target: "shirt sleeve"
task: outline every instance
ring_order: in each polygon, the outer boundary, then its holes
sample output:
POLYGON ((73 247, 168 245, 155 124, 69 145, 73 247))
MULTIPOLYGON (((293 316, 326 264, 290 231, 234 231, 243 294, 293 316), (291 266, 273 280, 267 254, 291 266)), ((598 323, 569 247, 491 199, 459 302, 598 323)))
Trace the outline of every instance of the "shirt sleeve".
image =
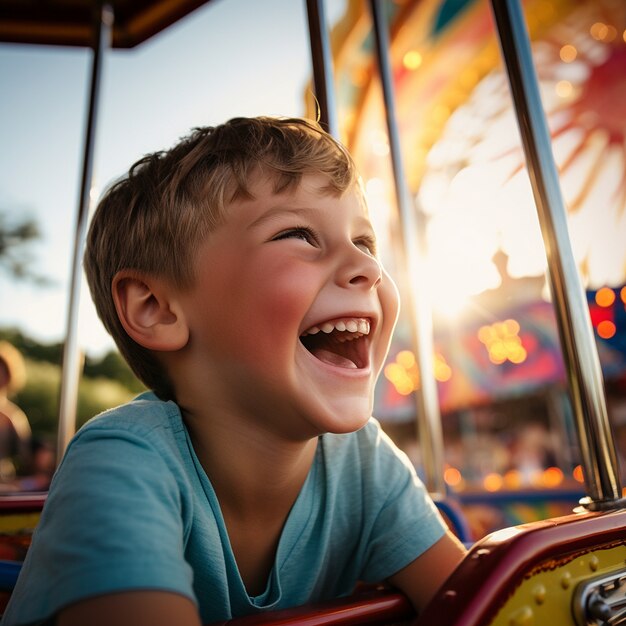
POLYGON ((184 557, 184 530, 181 495, 176 479, 157 450, 145 438, 125 431, 89 429, 71 444, 57 473, 21 574, 2 625, 36 623, 49 618, 65 606, 88 597, 125 590, 165 590, 182 594, 194 600, 191 569, 184 557))
POLYGON ((386 579, 408 565, 441 538, 446 530, 446 525, 408 458, 375 423, 376 428, 370 427, 369 458, 365 466, 370 475, 366 483, 365 497, 369 510, 367 515, 371 520, 363 576, 365 582, 378 582, 386 579))

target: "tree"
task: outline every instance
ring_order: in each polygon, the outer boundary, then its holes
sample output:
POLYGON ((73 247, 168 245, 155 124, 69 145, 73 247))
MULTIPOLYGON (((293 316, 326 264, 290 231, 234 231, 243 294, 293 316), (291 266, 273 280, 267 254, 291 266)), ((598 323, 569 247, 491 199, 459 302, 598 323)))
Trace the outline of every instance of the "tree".
POLYGON ((116 350, 111 350, 100 359, 96 359, 86 356, 83 374, 85 378, 105 378, 118 382, 132 392, 138 393, 145 390, 145 386, 137 379, 130 368, 121 356, 116 350))
MULTIPOLYGON (((44 436, 52 436, 56 433, 58 422, 59 394, 61 377, 62 343, 43 344, 22 334, 18 329, 0 328, 0 340, 7 341, 20 351, 26 362, 26 386, 16 394, 13 399, 27 415, 34 433, 44 436)), ((146 389, 135 376, 117 351, 112 350, 100 358, 86 357, 84 371, 79 383, 79 392, 77 412, 77 421, 79 426, 91 417, 104 410, 127 401, 146 389)))
POLYGON ((32 242, 42 237, 39 228, 35 220, 31 218, 26 218, 16 222, 10 220, 6 212, 0 211, 0 267, 12 277, 21 280, 28 280, 37 284, 42 285, 49 283, 49 279, 31 270, 32 257, 27 251, 32 242))
POLYGON ((43 344, 31 338, 26 336, 18 328, 0 328, 0 340, 7 341, 20 351, 25 358, 37 361, 43 361, 59 365, 62 363, 63 344, 59 342, 48 344, 43 344))

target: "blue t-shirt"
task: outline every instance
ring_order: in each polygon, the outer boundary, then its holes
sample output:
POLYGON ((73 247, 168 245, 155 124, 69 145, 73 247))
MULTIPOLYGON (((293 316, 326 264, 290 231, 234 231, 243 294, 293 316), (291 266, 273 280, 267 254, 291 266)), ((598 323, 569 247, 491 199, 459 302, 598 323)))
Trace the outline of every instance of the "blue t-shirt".
POLYGON ((446 527, 405 455, 396 448, 373 418, 358 433, 321 435, 311 469, 284 526, 267 586, 261 595, 250 598, 240 577, 215 492, 196 456, 177 404, 160 401, 150 392, 132 402, 105 413, 86 424, 74 438, 54 478, 48 498, 19 579, 2 622, 4 626, 42 623, 67 605, 91 596, 132 589, 168 590, 191 598, 198 606, 203 624, 266 610, 291 607, 349 594, 358 581, 375 582, 384 580, 414 560, 444 534, 446 527))

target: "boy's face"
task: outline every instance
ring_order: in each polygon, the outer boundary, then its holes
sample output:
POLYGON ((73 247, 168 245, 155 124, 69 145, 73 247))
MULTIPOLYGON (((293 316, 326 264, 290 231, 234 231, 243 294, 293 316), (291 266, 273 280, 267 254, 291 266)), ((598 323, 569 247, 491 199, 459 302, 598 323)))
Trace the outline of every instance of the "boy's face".
POLYGON ((353 188, 340 197, 321 193, 327 179, 320 176, 305 176, 297 189, 276 195, 272 189, 272 181, 260 178, 253 187, 254 199, 238 199, 229 206, 224 223, 213 232, 197 253, 195 286, 179 295, 191 336, 188 346, 198 384, 209 414, 212 407, 274 430, 295 440, 328 432, 350 432, 363 426, 371 414, 374 384, 385 359, 398 312, 397 290, 376 259, 374 234, 360 192, 353 188))

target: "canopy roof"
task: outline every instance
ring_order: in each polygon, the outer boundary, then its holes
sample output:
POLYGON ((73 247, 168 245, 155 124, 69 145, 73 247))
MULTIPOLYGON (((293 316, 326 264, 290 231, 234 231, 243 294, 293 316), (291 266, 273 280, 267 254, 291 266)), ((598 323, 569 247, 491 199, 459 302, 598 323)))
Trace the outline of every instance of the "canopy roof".
MULTIPOLYGON (((75 46, 90 46, 93 40, 94 26, 94 16, 98 2, 93 0, 0 0, 0 41, 5 42, 75 46)), ((113 48, 132 48, 171 25, 202 5, 206 4, 209 0, 109 0, 108 4, 113 8, 115 19, 113 30, 113 48)))

